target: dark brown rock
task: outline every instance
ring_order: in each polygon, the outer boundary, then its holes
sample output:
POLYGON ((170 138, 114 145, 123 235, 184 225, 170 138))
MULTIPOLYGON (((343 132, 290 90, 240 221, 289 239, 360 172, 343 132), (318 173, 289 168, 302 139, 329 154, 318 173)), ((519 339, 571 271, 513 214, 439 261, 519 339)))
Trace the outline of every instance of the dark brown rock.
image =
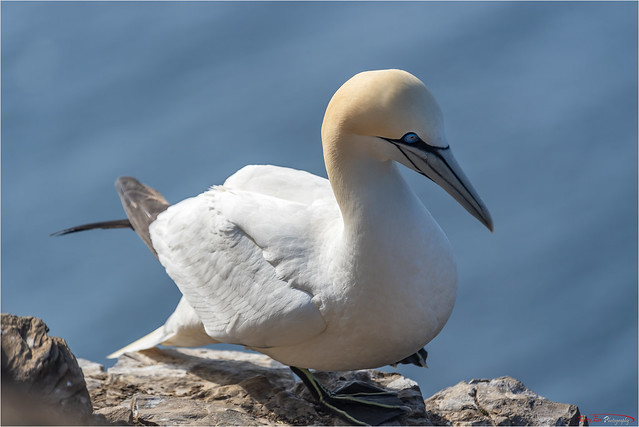
POLYGON ((46 335, 49 329, 42 320, 32 317, 21 317, 8 314, 1 314, 1 337, 2 405, 2 424, 54 424, 85 423, 91 418, 92 406, 82 372, 74 356, 63 339, 46 335))

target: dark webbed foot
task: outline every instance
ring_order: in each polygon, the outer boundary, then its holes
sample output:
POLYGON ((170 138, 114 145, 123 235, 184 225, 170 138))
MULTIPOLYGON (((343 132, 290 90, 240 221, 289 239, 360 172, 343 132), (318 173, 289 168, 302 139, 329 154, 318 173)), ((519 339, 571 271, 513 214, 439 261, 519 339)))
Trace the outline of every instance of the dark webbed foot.
POLYGON ((350 423, 356 425, 379 425, 406 413, 406 406, 396 394, 360 381, 353 381, 334 391, 329 390, 317 381, 315 377, 306 369, 291 367, 292 371, 300 378, 321 406, 350 423))
POLYGON ((412 355, 405 358, 391 365, 395 368, 397 364, 413 364, 417 366, 428 368, 426 361, 428 354, 426 350, 423 348, 412 355))

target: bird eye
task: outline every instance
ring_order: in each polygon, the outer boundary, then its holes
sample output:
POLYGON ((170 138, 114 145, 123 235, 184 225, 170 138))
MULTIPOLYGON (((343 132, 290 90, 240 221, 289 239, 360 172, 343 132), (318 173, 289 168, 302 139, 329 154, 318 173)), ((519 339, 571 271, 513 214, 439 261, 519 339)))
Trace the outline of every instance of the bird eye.
POLYGON ((410 132, 412 133, 407 133, 407 134, 403 136, 402 141, 406 143, 411 144, 418 142, 420 139, 417 135, 417 134, 410 132))

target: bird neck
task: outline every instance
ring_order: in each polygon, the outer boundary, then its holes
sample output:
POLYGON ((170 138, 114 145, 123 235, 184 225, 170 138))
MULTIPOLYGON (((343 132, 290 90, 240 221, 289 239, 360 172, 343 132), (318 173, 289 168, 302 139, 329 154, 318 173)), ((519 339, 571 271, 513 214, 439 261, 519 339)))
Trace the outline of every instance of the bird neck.
MULTIPOLYGON (((389 301, 399 293, 408 298, 427 298, 429 306, 444 308, 442 319, 447 319, 454 300, 456 277, 454 259, 450 245, 444 234, 426 208, 404 180, 394 162, 382 160, 361 148, 376 150, 370 145, 376 141, 354 137, 341 144, 324 144, 325 159, 330 182, 342 215, 342 230, 335 237, 331 252, 333 267, 342 281, 352 284, 351 291, 374 295, 375 301, 389 301), (441 296, 432 300, 432 295, 441 296), (360 142, 367 145, 357 147, 360 142)), ((444 323, 437 323, 437 329, 444 323)))
POLYGON ((354 135, 343 136, 338 134, 332 141, 324 141, 324 153, 328 177, 342 214, 346 235, 371 236, 390 232, 395 228, 406 228, 406 221, 422 221, 424 213, 428 215, 422 203, 407 185, 394 162, 378 158, 370 138, 354 135))

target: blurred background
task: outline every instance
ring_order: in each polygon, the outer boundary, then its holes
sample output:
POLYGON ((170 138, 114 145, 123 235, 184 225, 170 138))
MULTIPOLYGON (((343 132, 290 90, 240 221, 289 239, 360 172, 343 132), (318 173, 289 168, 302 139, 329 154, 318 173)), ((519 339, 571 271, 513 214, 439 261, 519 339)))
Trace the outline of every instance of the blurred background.
POLYGON ((303 169, 325 177, 319 132, 325 107, 335 90, 357 71, 402 67, 422 79, 440 102, 454 154, 494 216, 495 232, 491 234, 433 182, 407 170, 404 175, 446 232, 458 256, 459 280, 458 300, 453 315, 441 334, 428 345, 430 370, 400 366, 400 371, 418 381, 425 397, 463 380, 511 375, 548 399, 579 405, 582 414, 609 413, 637 415, 637 4, 633 2, 273 3, 2 2, 2 271, 1 311, 44 318, 52 335, 64 337, 76 356, 108 364, 104 356, 161 325, 179 301, 179 291, 135 233, 128 230, 96 231, 52 239, 48 234, 73 225, 124 217, 113 183, 119 175, 132 175, 162 192, 171 203, 198 194, 246 164, 273 164, 303 169))

